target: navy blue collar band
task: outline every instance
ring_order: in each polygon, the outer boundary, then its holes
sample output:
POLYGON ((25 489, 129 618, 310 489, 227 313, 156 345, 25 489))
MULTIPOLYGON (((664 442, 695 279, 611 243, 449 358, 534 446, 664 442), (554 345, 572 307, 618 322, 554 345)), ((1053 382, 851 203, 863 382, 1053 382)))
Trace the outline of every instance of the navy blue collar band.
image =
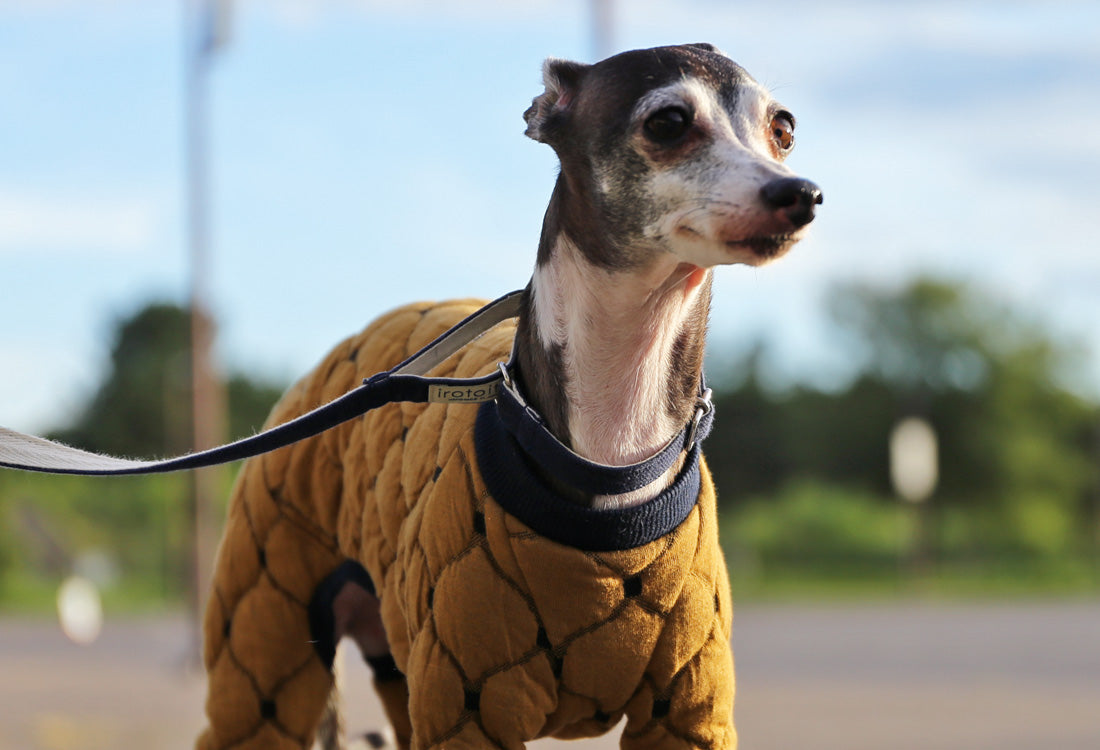
POLYGON ((661 478, 675 465, 684 451, 690 451, 709 434, 713 423, 714 413, 710 390, 701 385, 692 420, 655 455, 641 462, 623 466, 612 466, 589 461, 566 446, 549 431, 542 416, 526 403, 512 377, 503 378, 496 402, 499 419, 521 447, 547 474, 559 479, 582 493, 592 495, 620 494, 640 489, 661 478))
MULTIPOLYGON (((697 440, 689 451, 683 467, 670 486, 653 499, 637 506, 607 510, 595 509, 564 498, 552 488, 531 463, 539 462, 547 469, 544 455, 528 455, 505 423, 501 401, 481 404, 475 426, 476 455, 480 472, 490 495, 503 509, 542 536, 564 545, 587 551, 616 551, 636 548, 667 535, 680 525, 692 511, 700 491, 700 447, 697 440)), ((555 478, 572 484, 575 476, 555 473, 555 478)))

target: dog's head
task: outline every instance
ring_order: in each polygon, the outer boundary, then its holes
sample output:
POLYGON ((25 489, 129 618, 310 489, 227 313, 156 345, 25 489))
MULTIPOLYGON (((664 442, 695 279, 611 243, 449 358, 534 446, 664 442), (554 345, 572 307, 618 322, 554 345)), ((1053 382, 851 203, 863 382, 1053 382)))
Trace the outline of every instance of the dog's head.
POLYGON ((686 262, 705 267, 734 263, 760 265, 785 253, 803 234, 823 196, 816 185, 795 175, 783 162, 793 147, 795 118, 741 67, 707 43, 626 52, 591 65, 550 58, 544 65, 545 90, 525 113, 528 136, 552 146, 560 158, 567 199, 561 209, 563 223, 598 240, 578 243, 593 263, 607 267, 632 267, 643 263, 656 252, 668 252, 686 262))

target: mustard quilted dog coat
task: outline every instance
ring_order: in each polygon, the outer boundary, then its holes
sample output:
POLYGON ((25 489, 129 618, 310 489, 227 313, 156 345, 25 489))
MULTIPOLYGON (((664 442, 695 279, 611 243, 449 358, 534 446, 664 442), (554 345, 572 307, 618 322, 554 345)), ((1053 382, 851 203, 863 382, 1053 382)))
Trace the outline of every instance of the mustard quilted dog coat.
MULTIPOLYGON (((532 474, 520 456, 480 468, 479 449, 493 433, 493 404, 399 404, 385 406, 320 435, 247 462, 234 489, 205 621, 205 663, 209 674, 208 727, 197 742, 199 750, 309 748, 333 681, 328 663, 316 650, 309 620, 310 601, 324 580, 350 560, 362 565, 379 597, 395 669, 376 671, 376 687, 402 747, 515 747, 540 736, 574 738, 602 734, 626 716, 623 748, 734 748, 731 607, 726 569, 717 540, 714 490, 704 463, 698 490, 681 512, 671 512, 661 497, 632 514, 597 512, 560 501, 562 514, 547 513, 540 500, 548 491, 508 477, 532 474), (494 497, 486 486, 491 486, 509 488, 507 497, 494 497)), ((384 316, 336 348, 314 371, 291 389, 272 413, 270 423, 287 421, 353 388, 364 378, 398 363, 481 305, 476 300, 407 306, 384 316)), ((515 325, 505 322, 439 366, 433 375, 469 377, 490 372, 509 355, 515 325)))

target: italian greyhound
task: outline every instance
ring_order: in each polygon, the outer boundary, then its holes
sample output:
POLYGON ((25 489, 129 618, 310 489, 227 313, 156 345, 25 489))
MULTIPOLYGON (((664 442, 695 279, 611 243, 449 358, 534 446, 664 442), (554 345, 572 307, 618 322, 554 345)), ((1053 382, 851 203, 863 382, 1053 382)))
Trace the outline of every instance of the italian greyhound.
MULTIPOLYGON (((797 177, 783 164, 794 145, 794 117, 745 71, 708 43, 624 53, 593 66, 552 59, 544 64, 545 91, 526 113, 527 135, 554 148, 562 167, 546 213, 526 309, 521 313, 516 346, 520 374, 528 398, 544 416, 552 432, 587 458, 609 464, 629 463, 653 454, 691 418, 700 382, 713 266, 737 263, 758 266, 780 257, 801 237, 823 195, 814 183, 797 177)), ((645 502, 669 481, 667 475, 652 486, 623 496, 583 498, 600 508, 645 502)))
MULTIPOLYGON (((313 694, 330 679, 297 639, 283 640, 282 629, 299 627, 307 601, 312 632, 331 668, 334 643, 350 636, 370 663, 400 746, 516 746, 538 735, 578 736, 607 730, 625 715, 624 747, 733 747, 729 587, 717 542, 713 492, 692 436, 666 470, 625 491, 585 489, 539 465, 532 469, 562 504, 533 513, 546 527, 595 526, 609 518, 636 518, 681 486, 692 459, 696 486, 682 518, 646 542, 553 544, 533 522, 521 527, 492 485, 481 452, 483 405, 387 413, 370 422, 389 437, 365 437, 363 425, 313 440, 286 459, 264 457, 245 467, 233 501, 206 625, 211 725, 198 747, 303 747, 326 699, 313 694), (468 507, 430 493, 453 477, 475 495, 468 507), (437 546, 430 519, 457 525, 437 546), (684 553, 678 579, 661 566, 684 553), (478 577, 494 579, 490 594, 480 593, 478 577), (432 455, 423 465, 407 457, 418 450, 432 455), (394 531, 379 541, 376 523, 394 531), (454 553, 432 552, 453 542, 454 553), (531 568, 523 556, 537 547, 531 568), (646 661, 627 667, 645 649, 646 661), (469 632, 456 622, 475 620, 469 632)), ((634 465, 662 452, 698 418, 712 267, 737 263, 758 266, 780 257, 801 238, 823 193, 783 164, 794 145, 795 118, 743 69, 708 43, 625 52, 593 65, 549 58, 543 68, 545 90, 525 113, 526 135, 553 148, 562 165, 544 220, 534 271, 506 346, 513 350, 511 380, 551 435, 582 458, 610 468, 634 465)), ((289 395, 275 418, 293 417, 306 390, 331 391, 363 365, 360 349, 404 320, 424 320, 427 307, 386 317, 374 334, 346 343, 289 395)))

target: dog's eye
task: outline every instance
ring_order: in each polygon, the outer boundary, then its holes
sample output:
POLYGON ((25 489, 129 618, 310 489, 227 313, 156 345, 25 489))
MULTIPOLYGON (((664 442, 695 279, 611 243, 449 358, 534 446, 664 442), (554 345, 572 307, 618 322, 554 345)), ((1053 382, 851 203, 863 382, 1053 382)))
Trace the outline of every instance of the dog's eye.
POLYGON ((644 130, 647 136, 653 141, 666 144, 677 140, 690 128, 692 121, 691 113, 680 107, 666 107, 652 114, 644 123, 644 130))
POLYGON ((784 154, 790 151, 794 145, 794 122, 792 117, 789 113, 781 112, 773 116, 770 126, 772 138, 779 152, 784 154))

